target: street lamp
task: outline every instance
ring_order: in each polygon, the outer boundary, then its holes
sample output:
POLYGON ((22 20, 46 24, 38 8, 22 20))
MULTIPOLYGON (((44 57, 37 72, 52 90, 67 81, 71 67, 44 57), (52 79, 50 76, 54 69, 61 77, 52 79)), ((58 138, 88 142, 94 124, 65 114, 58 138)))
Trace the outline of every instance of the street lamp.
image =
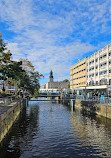
POLYGON ((4 83, 4 79, 3 81, 3 86, 2 91, 5 91, 4 83))

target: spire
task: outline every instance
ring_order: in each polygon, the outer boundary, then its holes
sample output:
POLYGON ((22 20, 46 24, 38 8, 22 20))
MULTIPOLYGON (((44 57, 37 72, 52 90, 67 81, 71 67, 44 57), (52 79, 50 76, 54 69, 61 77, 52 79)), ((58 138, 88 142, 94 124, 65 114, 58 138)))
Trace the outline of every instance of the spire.
POLYGON ((51 69, 50 74, 50 76, 53 76, 53 73, 51 69))
POLYGON ((49 82, 53 82, 53 73, 51 69, 49 77, 49 82))

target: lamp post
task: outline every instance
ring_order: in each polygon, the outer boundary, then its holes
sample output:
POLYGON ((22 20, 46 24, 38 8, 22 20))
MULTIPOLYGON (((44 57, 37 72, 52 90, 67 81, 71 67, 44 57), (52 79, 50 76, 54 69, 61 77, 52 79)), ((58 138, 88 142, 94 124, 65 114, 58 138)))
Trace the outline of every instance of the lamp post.
POLYGON ((3 87, 2 89, 5 93, 4 81, 3 79, 3 87))

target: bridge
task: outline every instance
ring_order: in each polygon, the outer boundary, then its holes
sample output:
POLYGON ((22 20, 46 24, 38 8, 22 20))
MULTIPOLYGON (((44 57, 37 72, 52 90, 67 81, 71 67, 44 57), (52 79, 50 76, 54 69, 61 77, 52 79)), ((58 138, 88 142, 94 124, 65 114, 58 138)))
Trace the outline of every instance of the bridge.
POLYGON ((54 93, 39 93, 39 97, 60 97, 61 95, 62 94, 54 93))
POLYGON ((58 100, 54 99, 33 99, 28 101, 65 101, 76 100, 74 99, 68 98, 70 99, 66 98, 68 99, 56 99, 58 100))

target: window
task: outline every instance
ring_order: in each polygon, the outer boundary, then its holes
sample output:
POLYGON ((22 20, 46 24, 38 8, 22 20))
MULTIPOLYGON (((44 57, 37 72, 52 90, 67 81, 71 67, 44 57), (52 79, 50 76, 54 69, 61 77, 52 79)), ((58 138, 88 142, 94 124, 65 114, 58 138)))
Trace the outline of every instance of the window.
POLYGON ((100 65, 100 67, 105 66, 106 66, 106 63, 104 63, 100 65))
POLYGON ((98 73, 101 75, 102 75, 102 72, 98 73))
POLYGON ((109 79, 109 85, 111 85, 111 79, 109 79))
POLYGON ((98 67, 99 66, 96 66, 96 70, 98 67))
POLYGON ((103 66, 106 66, 106 63, 104 63, 103 66))
POLYGON ((98 73, 96 73, 96 76, 98 76, 98 73))
POLYGON ((102 56, 101 55, 100 59, 101 61, 101 59, 106 57, 106 54, 102 56))
POLYGON ((97 62, 98 60, 99 59, 94 60, 97 62))
POLYGON ((99 66, 102 67, 102 64, 99 66))
POLYGON ((102 73, 107 74, 107 72, 105 71, 102 73))
POLYGON ((104 78, 100 80, 100 85, 104 85, 107 84, 107 79, 104 78))
POLYGON ((102 58, 103 57, 98 58, 101 60, 102 58))
POLYGON ((110 51, 109 56, 111 56, 111 52, 110 51))
POLYGON ((104 57, 103 58, 107 57, 106 56, 106 54, 102 56, 104 57))
POLYGON ((109 70, 109 73, 111 73, 111 70, 109 70))

